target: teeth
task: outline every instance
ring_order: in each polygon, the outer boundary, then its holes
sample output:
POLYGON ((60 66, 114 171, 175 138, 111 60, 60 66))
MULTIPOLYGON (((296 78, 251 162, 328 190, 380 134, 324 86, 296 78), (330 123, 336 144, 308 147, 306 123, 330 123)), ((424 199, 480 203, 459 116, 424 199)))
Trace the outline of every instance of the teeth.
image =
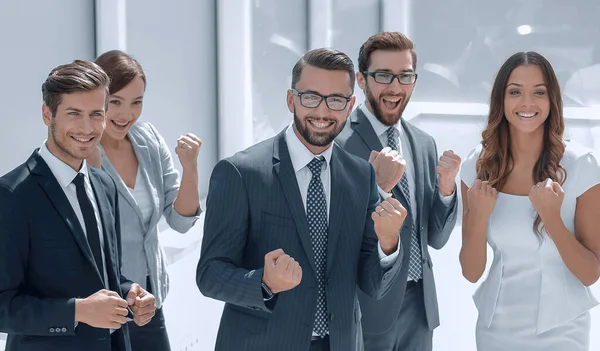
POLYGON ((314 125, 315 127, 320 128, 324 128, 328 127, 331 123, 327 122, 321 122, 311 121, 310 123, 314 125))
POLYGON ((386 101, 390 102, 395 103, 400 101, 400 98, 384 98, 384 101, 386 101))
POLYGON ((76 140, 80 142, 86 143, 84 142, 88 142, 93 138, 89 138, 85 139, 82 138, 72 137, 76 140))
POLYGON ((113 123, 121 127, 122 127, 126 126, 129 122, 122 123, 116 122, 118 121, 113 121, 113 123))
POLYGON ((521 117, 528 118, 532 117, 538 114, 536 113, 528 113, 518 112, 517 115, 521 117))

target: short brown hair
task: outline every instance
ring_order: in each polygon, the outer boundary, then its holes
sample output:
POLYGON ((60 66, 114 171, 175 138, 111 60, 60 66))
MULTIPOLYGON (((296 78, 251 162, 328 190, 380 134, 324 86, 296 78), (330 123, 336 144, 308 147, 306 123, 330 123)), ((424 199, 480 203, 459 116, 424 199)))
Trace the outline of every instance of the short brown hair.
POLYGON ((350 77, 350 83, 353 93, 355 82, 355 76, 354 65, 351 59, 344 53, 338 50, 326 48, 321 48, 317 49, 314 49, 303 55, 293 68, 292 73, 292 82, 291 87, 294 89, 301 76, 303 68, 307 65, 326 70, 343 70, 348 72, 350 77))
POLYGON ((97 64, 107 73, 111 80, 109 89, 111 95, 121 90, 137 77, 140 77, 146 86, 146 76, 139 62, 131 56, 119 50, 111 50, 99 56, 95 62, 97 64))
POLYGON ((363 73, 367 71, 370 64, 371 55, 375 50, 396 51, 402 51, 409 50, 412 56, 413 68, 416 72, 417 62, 417 55, 414 49, 413 42, 400 32, 381 32, 370 37, 361 47, 359 51, 359 56, 358 60, 359 72, 363 73))
POLYGON ((43 103, 50 108, 53 118, 55 115, 58 107, 62 101, 62 95, 78 92, 86 92, 98 90, 106 90, 105 109, 107 109, 110 79, 104 71, 96 64, 92 62, 84 60, 75 60, 72 63, 58 66, 51 71, 46 80, 42 85, 43 103))

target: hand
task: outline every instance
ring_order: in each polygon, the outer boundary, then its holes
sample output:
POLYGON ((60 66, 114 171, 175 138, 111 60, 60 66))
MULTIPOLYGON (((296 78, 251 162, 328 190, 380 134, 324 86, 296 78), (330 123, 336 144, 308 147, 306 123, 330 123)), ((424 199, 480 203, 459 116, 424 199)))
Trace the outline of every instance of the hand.
POLYGON ((84 299, 76 299, 75 308, 75 321, 84 323, 95 328, 112 329, 119 329, 121 325, 126 323, 127 308, 127 302, 121 298, 116 292, 103 289, 84 299))
POLYGON ((455 190, 456 186, 456 176, 460 168, 461 160, 460 156, 454 154, 452 150, 444 152, 440 158, 437 166, 435 171, 439 174, 438 183, 438 188, 441 195, 445 196, 449 196, 453 194, 455 190))
POLYGON ((197 169, 197 161, 199 152, 202 142, 198 137, 191 133, 187 133, 186 135, 180 137, 177 142, 177 146, 175 151, 178 156, 183 169, 197 169))
POLYGON ((544 221, 545 218, 551 218, 551 216, 560 217, 560 212, 565 193, 559 183, 555 182, 548 178, 544 181, 540 182, 533 186, 529 194, 529 198, 540 218, 544 221))
POLYGON ((371 215, 374 222, 374 228, 382 249, 388 255, 397 249, 400 231, 407 214, 406 210, 398 200, 390 197, 380 203, 371 215))
POLYGON ((262 282, 263 281, 274 295, 280 292, 290 290, 297 286, 301 282, 302 276, 302 270, 298 262, 288 255, 287 256, 281 248, 265 254, 265 262, 262 282))
POLYGON ((376 179, 379 186, 382 190, 389 193, 398 183, 402 177, 404 173, 406 165, 406 161, 399 155, 397 151, 385 146, 380 152, 373 150, 370 155, 369 162, 372 164, 376 174, 376 179))
POLYGON ((134 322, 139 326, 143 326, 150 322, 154 316, 156 311, 155 298, 154 296, 145 290, 137 283, 133 283, 126 297, 127 303, 132 309, 134 316, 134 322))
POLYGON ((473 185, 467 190, 467 199, 468 211, 475 213, 476 216, 485 218, 489 218, 494 208, 498 195, 497 190, 490 185, 488 181, 483 181, 476 179, 473 185))

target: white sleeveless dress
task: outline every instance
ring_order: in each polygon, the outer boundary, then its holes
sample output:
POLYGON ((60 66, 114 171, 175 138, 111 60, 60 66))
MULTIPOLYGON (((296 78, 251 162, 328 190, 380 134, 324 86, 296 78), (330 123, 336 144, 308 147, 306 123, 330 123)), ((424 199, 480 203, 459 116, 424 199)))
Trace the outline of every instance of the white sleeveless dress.
MULTIPOLYGON (((486 279, 479 287, 473 297, 479 313, 476 329, 476 342, 478 351, 589 351, 590 318, 589 309, 598 304, 589 290, 568 270, 551 238, 544 233, 541 238, 534 232, 533 227, 536 213, 528 197, 500 193, 488 223, 487 240, 494 253, 493 260, 486 279)), ((567 180, 563 186, 565 197, 561 210, 561 218, 570 232, 574 234, 574 217, 577 197, 593 186, 600 183, 600 167, 595 156, 590 150, 568 141, 566 150, 561 161, 567 172, 567 180)), ((476 177, 476 161, 481 152, 481 144, 463 162, 460 175, 462 181, 470 188, 476 177)))

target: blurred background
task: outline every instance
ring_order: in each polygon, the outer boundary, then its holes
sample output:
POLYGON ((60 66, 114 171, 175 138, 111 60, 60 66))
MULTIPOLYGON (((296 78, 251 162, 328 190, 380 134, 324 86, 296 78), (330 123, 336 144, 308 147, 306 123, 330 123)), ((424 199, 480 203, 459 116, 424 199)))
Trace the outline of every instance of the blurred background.
MULTIPOLYGON (((418 0, 124 0, 8 0, 0 2, 0 63, 2 82, 0 86, 0 174, 4 174, 24 161, 46 138, 46 128, 41 119, 41 85, 52 68, 75 59, 92 59, 107 50, 121 49, 137 58, 145 69, 148 81, 142 118, 151 121, 174 149, 178 135, 192 131, 203 140, 200 156, 200 195, 205 199, 212 168, 217 161, 281 131, 292 120, 284 100, 291 82, 291 68, 305 51, 318 47, 336 47, 357 61, 359 47, 368 37, 382 30, 401 31, 414 41, 419 58, 419 81, 404 117, 434 136, 440 151, 451 149, 463 157, 479 142, 494 74, 507 57, 518 51, 538 51, 547 57, 554 66, 563 90, 568 137, 600 151, 600 3, 596 0, 418 0)), ((222 304, 201 296, 194 282, 202 235, 202 220, 187 235, 177 234, 162 224, 161 239, 170 257, 171 292, 165 303, 165 313, 173 350, 213 350, 222 304)), ((461 241, 461 229, 459 224, 445 249, 432 252, 441 314, 441 325, 434 333, 434 351, 475 351, 474 331, 477 314, 471 297, 477 286, 462 278, 458 257, 461 241)), ((592 331, 600 329, 600 307, 592 310, 592 331)), ((592 332, 591 350, 600 350, 600 334, 592 332)), ((600 299, 600 283, 591 288, 600 299)), ((4 335, 0 335, 0 350, 4 350, 4 335)), ((363 100, 362 92, 357 89, 358 102, 363 100)))

